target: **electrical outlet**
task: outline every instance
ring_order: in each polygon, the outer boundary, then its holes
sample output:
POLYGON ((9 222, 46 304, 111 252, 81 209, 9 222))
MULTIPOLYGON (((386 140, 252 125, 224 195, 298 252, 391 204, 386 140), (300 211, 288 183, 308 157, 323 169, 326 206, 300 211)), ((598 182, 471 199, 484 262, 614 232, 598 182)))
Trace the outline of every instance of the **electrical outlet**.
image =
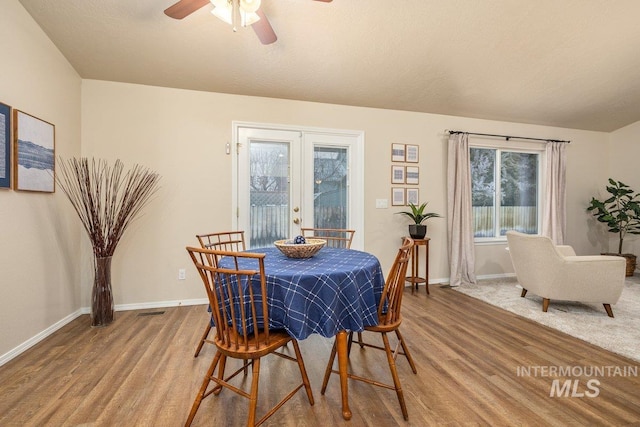
POLYGON ((185 280, 186 278, 186 270, 184 269, 179 269, 178 272, 178 280, 185 280))

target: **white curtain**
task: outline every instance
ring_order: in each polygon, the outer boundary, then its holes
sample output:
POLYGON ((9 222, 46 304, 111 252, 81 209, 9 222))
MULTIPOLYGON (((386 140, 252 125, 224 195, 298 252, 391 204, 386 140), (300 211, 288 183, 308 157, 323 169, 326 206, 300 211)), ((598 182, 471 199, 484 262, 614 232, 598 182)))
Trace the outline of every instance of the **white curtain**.
POLYGON ((550 237, 555 244, 560 245, 564 244, 566 221, 566 195, 565 191, 566 177, 566 164, 565 155, 566 143, 560 142, 547 142, 545 150, 546 175, 545 184, 545 199, 543 204, 542 221, 542 235, 550 237))
POLYGON ((476 283, 474 242, 472 216, 472 195, 468 133, 450 134, 448 148, 448 191, 447 220, 448 246, 450 270, 450 286, 457 286, 467 283, 476 283))

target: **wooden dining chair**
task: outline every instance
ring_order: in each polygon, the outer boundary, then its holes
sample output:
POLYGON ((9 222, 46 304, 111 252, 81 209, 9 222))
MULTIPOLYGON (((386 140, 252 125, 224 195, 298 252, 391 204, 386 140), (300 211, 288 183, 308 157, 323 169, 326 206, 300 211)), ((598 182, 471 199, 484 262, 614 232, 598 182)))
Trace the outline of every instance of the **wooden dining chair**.
MULTIPOLYGON (((195 235, 197 238, 202 248, 241 252, 246 250, 244 235, 244 231, 228 231, 226 232, 221 232, 195 235)), ((210 315, 207 324, 193 356, 197 358, 205 343, 214 344, 208 337, 212 327, 210 315)))
MULTIPOLYGON (((257 426, 263 423, 304 386, 310 405, 314 404, 312 392, 302 356, 297 341, 284 330, 270 330, 266 280, 264 269, 264 254, 232 252, 191 247, 186 248, 202 279, 212 310, 212 316, 216 326, 213 340, 217 350, 193 404, 185 426, 190 426, 203 399, 212 394, 218 395, 224 387, 249 400, 247 426, 257 426), (302 381, 279 402, 256 422, 256 416, 261 358, 270 354, 274 354, 288 360, 297 362, 302 381), (229 375, 224 374, 227 358, 241 359, 252 367, 252 378, 249 393, 242 386, 243 380, 231 382, 239 373, 245 370, 244 366, 229 375), (289 342, 293 344, 295 357, 277 351, 289 342), (230 266, 220 267, 220 261, 224 256, 230 266), (248 270, 247 263, 252 267, 248 270)), ((269 384, 269 390, 279 390, 276 384, 269 384)))
MULTIPOLYGON (((347 373, 349 378, 385 388, 395 390, 400 404, 404 419, 408 421, 408 414, 395 362, 396 356, 400 354, 406 357, 414 374, 418 374, 416 368, 407 346, 399 329, 402 321, 401 312, 401 306, 407 266, 414 243, 411 238, 405 237, 402 245, 399 249, 395 260, 387 277, 378 308, 378 325, 365 326, 365 331, 380 333, 382 338, 383 346, 374 345, 364 342, 360 336, 356 342, 363 348, 368 347, 385 350, 394 385, 382 383, 373 379, 347 373), (394 332, 398 341, 396 348, 392 352, 387 333, 394 332), (402 346, 402 351, 398 351, 398 346, 402 346)), ((332 368, 336 354, 336 344, 334 343, 331 354, 325 373, 321 393, 324 395, 331 373, 340 373, 332 368)), ((353 331, 349 335, 349 352, 353 341, 353 331)))
POLYGON ((323 239, 327 241, 326 247, 345 248, 350 249, 355 230, 345 229, 315 228, 301 228, 301 232, 304 237, 307 237, 323 239))
POLYGON ((224 232, 220 232, 196 235, 202 248, 222 250, 236 252, 241 252, 246 250, 244 234, 244 231, 228 231, 224 232))

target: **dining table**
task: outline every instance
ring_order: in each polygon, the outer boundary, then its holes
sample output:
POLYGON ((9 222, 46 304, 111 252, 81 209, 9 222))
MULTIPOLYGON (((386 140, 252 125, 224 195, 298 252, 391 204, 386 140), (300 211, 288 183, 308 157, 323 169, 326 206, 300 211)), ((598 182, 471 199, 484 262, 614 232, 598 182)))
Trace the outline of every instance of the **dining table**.
MULTIPOLYGON (((312 334, 319 334, 325 337, 335 337, 336 341, 340 382, 343 419, 350 420, 352 415, 348 401, 348 379, 347 375, 348 355, 348 333, 364 331, 364 327, 378 324, 377 310, 384 285, 384 279, 380 263, 376 256, 360 250, 325 247, 311 258, 288 258, 275 247, 265 247, 246 250, 249 252, 265 254, 264 262, 267 290, 267 302, 269 309, 269 329, 284 329, 297 340, 303 340, 312 334)), ((240 264, 239 268, 252 268, 249 264, 245 265, 240 264)), ((259 291, 259 286, 252 285, 253 292, 259 291)), ((223 268, 225 258, 220 261, 223 268)))

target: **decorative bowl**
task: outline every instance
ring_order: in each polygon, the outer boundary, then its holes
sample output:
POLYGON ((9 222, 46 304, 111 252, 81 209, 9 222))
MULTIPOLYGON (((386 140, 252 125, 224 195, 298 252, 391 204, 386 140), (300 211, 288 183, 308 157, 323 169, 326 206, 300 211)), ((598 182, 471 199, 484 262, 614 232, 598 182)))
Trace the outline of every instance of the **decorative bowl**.
POLYGON ((275 241, 274 244, 284 255, 290 258, 311 258, 323 248, 326 244, 326 240, 320 239, 307 238, 306 243, 300 244, 295 244, 293 239, 275 241))

